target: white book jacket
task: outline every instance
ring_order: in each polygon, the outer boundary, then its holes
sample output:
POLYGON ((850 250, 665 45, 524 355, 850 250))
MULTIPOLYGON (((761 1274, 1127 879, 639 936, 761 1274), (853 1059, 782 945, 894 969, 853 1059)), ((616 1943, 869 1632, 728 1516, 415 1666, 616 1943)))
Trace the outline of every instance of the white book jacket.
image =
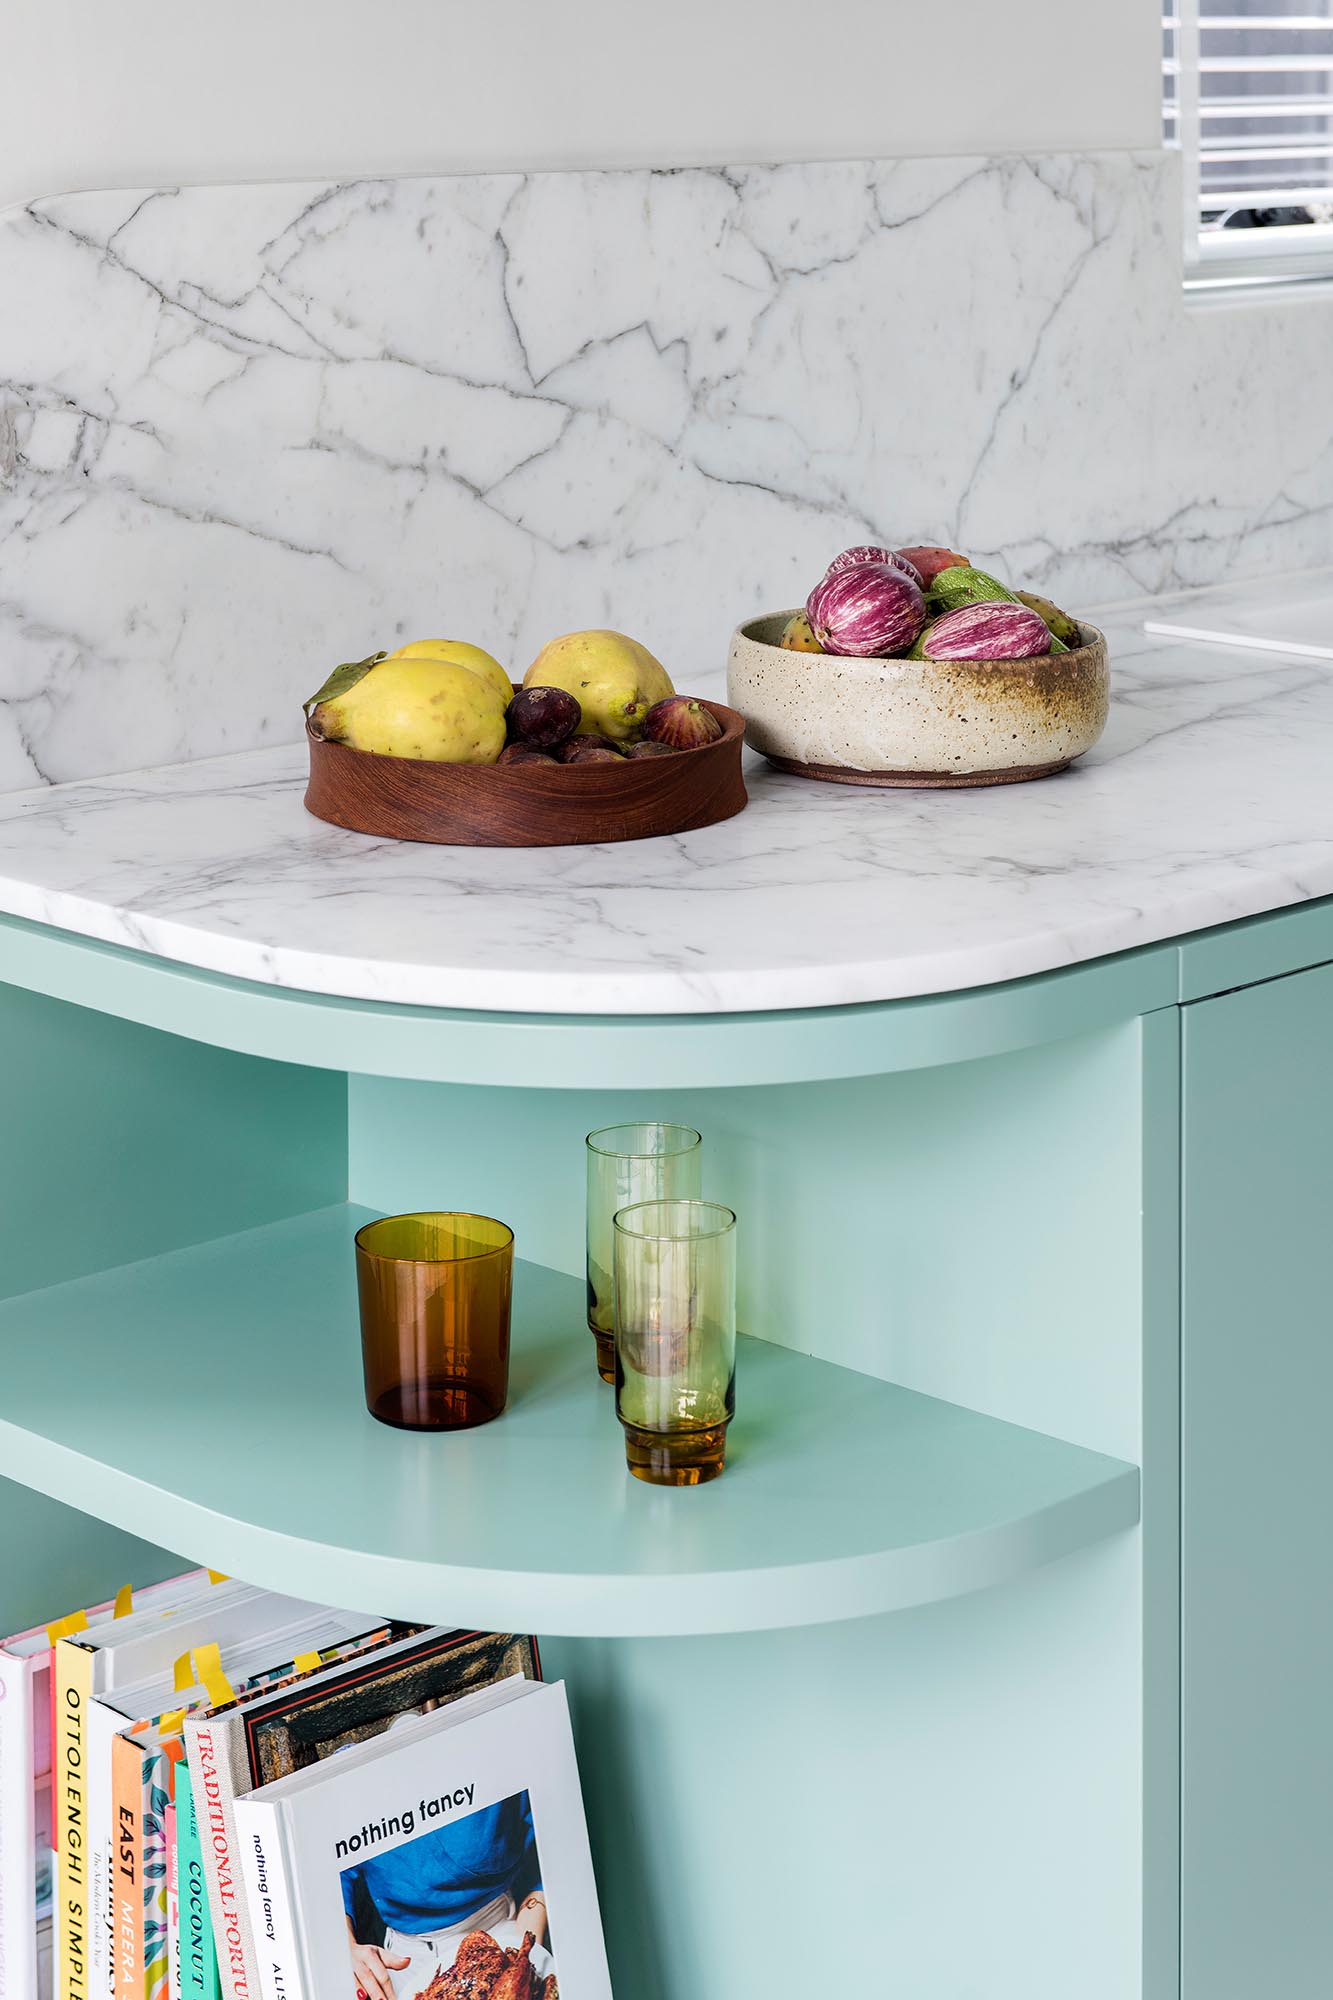
MULTIPOLYGON (((259 1950, 265 2000, 319 2000, 353 1990, 341 1876, 345 1870, 426 1837, 449 1817, 481 1811, 527 1792, 560 2000, 613 2000, 564 1684, 526 1682, 489 1689, 378 1738, 365 1752, 352 1751, 237 1799, 235 1807, 242 1870, 259 1950)), ((402 1986, 399 1974, 394 1987, 401 2000, 415 2000, 416 1981, 402 1986)))

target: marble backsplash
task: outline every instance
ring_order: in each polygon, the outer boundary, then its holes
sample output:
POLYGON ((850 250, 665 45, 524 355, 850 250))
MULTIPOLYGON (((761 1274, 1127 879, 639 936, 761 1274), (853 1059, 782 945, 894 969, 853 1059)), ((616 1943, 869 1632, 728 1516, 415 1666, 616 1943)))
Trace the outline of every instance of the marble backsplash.
POLYGON ((0 217, 0 790, 293 739, 301 701, 334 662, 431 632, 470 636, 521 671, 548 635, 608 623, 642 636, 684 686, 720 664, 738 619, 798 599, 830 553, 850 540, 943 540, 1076 606, 1330 558, 1333 481, 1333 307, 1320 302, 1187 313, 1180 288, 1177 172, 1170 156, 1118 154, 243 186, 62 196, 0 217))

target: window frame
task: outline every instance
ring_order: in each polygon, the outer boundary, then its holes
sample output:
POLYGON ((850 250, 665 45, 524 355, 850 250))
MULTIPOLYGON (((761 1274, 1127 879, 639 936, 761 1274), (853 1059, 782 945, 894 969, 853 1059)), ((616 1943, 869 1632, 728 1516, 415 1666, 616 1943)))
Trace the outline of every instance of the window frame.
MULTIPOLYGON (((1201 71, 1202 43, 1201 23, 1210 19, 1199 0, 1164 0, 1162 27, 1174 40, 1170 53, 1162 46, 1164 130, 1172 116, 1166 92, 1166 78, 1174 77, 1174 138, 1166 137, 1165 145, 1181 154, 1185 277, 1186 288, 1204 290, 1264 283, 1304 283, 1333 280, 1333 223, 1312 222, 1264 229, 1208 230, 1202 227, 1201 71)), ((1330 84, 1333 88, 1333 58, 1330 54, 1330 84)), ((1332 13, 1327 26, 1333 36, 1332 13)))

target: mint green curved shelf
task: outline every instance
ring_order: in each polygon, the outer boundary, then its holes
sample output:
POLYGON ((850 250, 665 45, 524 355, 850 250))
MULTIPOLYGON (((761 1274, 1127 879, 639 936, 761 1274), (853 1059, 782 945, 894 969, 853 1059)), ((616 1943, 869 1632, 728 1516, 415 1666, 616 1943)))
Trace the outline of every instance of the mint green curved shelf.
POLYGON ((469 1434, 420 1436, 386 1430, 363 1410, 351 1235, 371 1210, 341 1205, 23 1295, 0 1304, 0 1350, 7 1356, 0 1447, 6 1474, 127 1530, 255 1582, 354 1608, 501 1629, 608 1636, 739 1631, 819 1623, 904 1608, 1003 1582, 1138 1521, 1139 1473, 1125 1463, 754 1339, 742 1342, 733 1463, 713 1486, 679 1493, 645 1487, 628 1476, 611 1394, 596 1378, 580 1282, 533 1265, 519 1266, 511 1406, 500 1421, 469 1434))
POLYGON ((920 1068, 992 1055, 1105 1027, 1177 1001, 1176 947, 1155 947, 1044 975, 965 992, 863 1005, 773 1012, 640 1017, 538 1015, 434 1009, 342 999, 238 980, 12 918, 0 918, 0 981, 212 1045, 303 1066, 414 1080, 546 1089, 717 1087, 828 1080, 920 1068))
POLYGON ((0 917, 0 981, 220 1048, 304 1066, 413 1080, 543 1089, 671 1089, 777 1084, 886 1074, 996 1055, 1105 1028, 1168 1006, 1333 958, 1333 900, 1327 900, 1045 974, 965 991, 869 1004, 770 1012, 666 1016, 573 1016, 435 1009, 336 998, 239 980, 18 919, 0 917))

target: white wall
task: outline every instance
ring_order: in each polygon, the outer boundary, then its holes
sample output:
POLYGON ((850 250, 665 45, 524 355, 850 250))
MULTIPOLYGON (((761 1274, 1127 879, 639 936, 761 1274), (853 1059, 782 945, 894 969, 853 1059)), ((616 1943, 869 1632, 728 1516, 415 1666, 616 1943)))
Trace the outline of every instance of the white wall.
POLYGON ((1160 9, 1155 0, 656 0, 218 0, 8 0, 5 33, 7 85, 0 121, 0 205, 72 188, 478 168, 750 161, 1154 146, 1158 139, 1160 9))

